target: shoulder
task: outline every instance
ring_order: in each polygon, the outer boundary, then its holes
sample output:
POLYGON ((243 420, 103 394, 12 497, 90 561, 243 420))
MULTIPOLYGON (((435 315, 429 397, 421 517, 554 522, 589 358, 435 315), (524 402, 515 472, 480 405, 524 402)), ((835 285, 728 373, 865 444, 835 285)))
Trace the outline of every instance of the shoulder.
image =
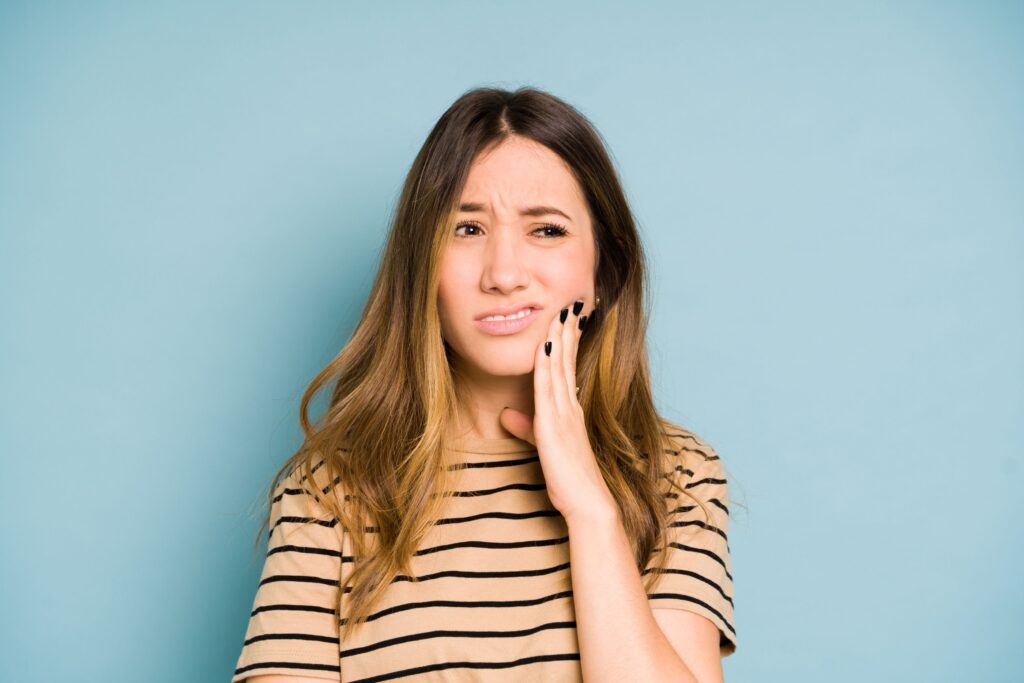
POLYGON ((282 520, 293 522, 317 522, 335 525, 338 521, 332 511, 339 511, 344 503, 346 494, 339 477, 329 463, 318 457, 293 464, 278 481, 273 492, 272 503, 278 523, 282 520))
POLYGON ((728 475, 718 451, 701 434, 674 421, 663 418, 665 446, 662 471, 672 482, 672 489, 684 490, 704 498, 717 498, 724 501, 727 497, 728 475))
POLYGON ((667 459, 670 463, 679 465, 689 469, 698 468, 702 470, 718 469, 722 467, 720 456, 714 447, 696 431, 685 427, 672 420, 662 417, 663 431, 667 459))

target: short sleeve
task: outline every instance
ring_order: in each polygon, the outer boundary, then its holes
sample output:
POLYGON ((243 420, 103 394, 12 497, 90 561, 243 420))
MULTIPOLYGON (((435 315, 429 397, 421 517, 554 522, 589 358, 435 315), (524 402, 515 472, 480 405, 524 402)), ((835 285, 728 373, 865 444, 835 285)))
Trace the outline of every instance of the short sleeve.
MULTIPOLYGON (((710 517, 689 497, 665 484, 669 509, 668 548, 664 571, 658 575, 647 596, 652 609, 683 609, 702 615, 718 627, 720 634, 720 653, 723 658, 735 652, 737 642, 733 610, 733 580, 728 536, 729 504, 726 474, 717 452, 694 433, 674 425, 668 432, 669 444, 666 461, 672 469, 671 475, 680 487, 703 502, 710 517)), ((654 571, 656 555, 648 565, 647 571, 654 571)))
POLYGON ((338 521, 322 510, 318 498, 312 497, 313 484, 301 474, 301 467, 280 481, 272 502, 267 550, 242 648, 231 683, 239 683, 249 676, 272 674, 287 674, 341 681, 339 636, 339 622, 336 611, 341 574, 343 541, 338 521))

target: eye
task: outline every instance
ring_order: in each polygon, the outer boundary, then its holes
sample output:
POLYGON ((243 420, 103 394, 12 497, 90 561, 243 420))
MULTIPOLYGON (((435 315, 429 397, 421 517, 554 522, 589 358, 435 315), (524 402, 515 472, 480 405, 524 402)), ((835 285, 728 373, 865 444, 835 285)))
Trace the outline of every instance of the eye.
POLYGON ((567 229, 562 226, 554 224, 549 224, 536 229, 539 230, 549 230, 556 231, 551 235, 546 236, 548 237, 557 237, 564 236, 568 233, 567 229))
MULTIPOLYGON (((549 239, 561 237, 568 234, 568 230, 563 226, 555 224, 547 224, 537 228, 533 232, 543 231, 548 230, 553 231, 553 234, 548 234, 542 235, 545 239, 549 239)), ((463 227, 477 229, 481 227, 479 224, 471 221, 464 221, 457 224, 455 228, 456 231, 463 227)), ((457 235, 459 237, 466 238, 472 235, 457 235)))
MULTIPOLYGON (((479 225, 473 222, 460 222, 455 226, 456 233, 460 228, 464 227, 476 229, 479 229, 479 225)), ((465 235, 458 235, 456 236, 464 238, 468 236, 465 235)))

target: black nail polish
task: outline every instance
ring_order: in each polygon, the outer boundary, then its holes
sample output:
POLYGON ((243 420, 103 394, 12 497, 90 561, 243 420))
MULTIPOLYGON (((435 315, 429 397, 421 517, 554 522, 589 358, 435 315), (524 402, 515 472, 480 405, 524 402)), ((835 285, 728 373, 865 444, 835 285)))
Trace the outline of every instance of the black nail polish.
POLYGON ((587 321, 588 321, 588 316, 585 315, 579 318, 579 328, 581 331, 585 329, 587 321))
POLYGON ((584 305, 584 302, 581 300, 577 300, 573 306, 573 314, 578 316, 584 305))
POLYGON ((560 323, 564 323, 567 317, 568 312, 568 308, 563 308, 560 312, 560 323))
POLYGON ((546 341, 544 347, 546 356, 550 356, 552 347, 552 342, 550 341, 546 341))

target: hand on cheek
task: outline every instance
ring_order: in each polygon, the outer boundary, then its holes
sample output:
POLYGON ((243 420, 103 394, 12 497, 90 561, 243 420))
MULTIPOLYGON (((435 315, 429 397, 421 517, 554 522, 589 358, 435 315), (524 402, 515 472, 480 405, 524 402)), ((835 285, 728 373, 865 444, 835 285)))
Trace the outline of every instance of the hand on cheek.
POLYGON ((568 303, 550 322, 546 340, 535 349, 534 370, 534 414, 533 418, 511 408, 503 409, 500 418, 503 426, 518 437, 533 443, 537 448, 551 504, 565 517, 615 504, 601 474, 590 444, 584 414, 576 393, 576 358, 587 315, 582 315, 583 300, 568 303))

